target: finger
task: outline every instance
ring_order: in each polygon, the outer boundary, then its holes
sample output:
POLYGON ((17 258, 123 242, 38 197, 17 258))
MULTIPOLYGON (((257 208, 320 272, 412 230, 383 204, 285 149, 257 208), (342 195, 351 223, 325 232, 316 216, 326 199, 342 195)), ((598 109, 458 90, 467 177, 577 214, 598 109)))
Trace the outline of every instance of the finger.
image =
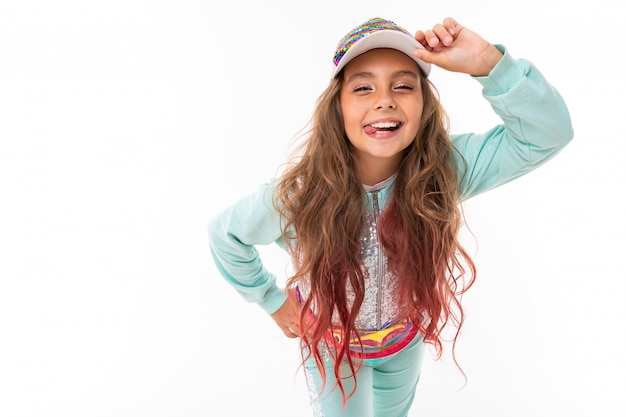
POLYGON ((291 338, 296 338, 300 336, 297 334, 288 327, 281 327, 282 330, 286 337, 291 338))
POLYGON ((427 30, 424 34, 426 43, 427 44, 423 46, 427 46, 433 48, 434 48, 439 45, 439 39, 435 33, 431 30, 427 30))
POLYGON ((457 32, 458 34, 457 26, 459 26, 458 22, 456 22, 453 18, 449 17, 446 17, 443 21, 443 25, 447 31, 451 36, 454 36, 457 32))
POLYGON ((434 26, 432 30, 435 35, 443 45, 448 46, 453 42, 453 38, 452 37, 445 26, 442 24, 438 24, 434 26))
POLYGON ((301 333, 300 328, 300 324, 297 322, 291 322, 289 325, 289 329, 291 332, 291 333, 296 335, 296 337, 300 337, 301 333))
POLYGON ((463 30, 464 28, 465 27, 452 18, 447 17, 449 18, 444 19, 444 20, 443 24, 449 34, 451 35, 453 39, 456 39, 463 30))
POLYGON ((428 45, 428 44, 426 40, 425 34, 423 31, 419 30, 415 33, 415 38, 422 46, 427 47, 428 45))

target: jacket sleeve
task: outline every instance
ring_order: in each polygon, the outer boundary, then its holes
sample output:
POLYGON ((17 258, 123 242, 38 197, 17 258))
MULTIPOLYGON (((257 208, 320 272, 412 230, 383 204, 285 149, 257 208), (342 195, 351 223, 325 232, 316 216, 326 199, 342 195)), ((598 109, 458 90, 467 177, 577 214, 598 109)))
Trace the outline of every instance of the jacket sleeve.
POLYGON ((255 245, 265 245, 275 243, 284 248, 280 226, 280 216, 272 204, 272 186, 267 183, 260 186, 256 192, 244 197, 228 207, 209 222, 209 245, 213 259, 220 274, 246 300, 257 304, 269 314, 274 312, 287 300, 283 290, 279 289, 276 283, 276 276, 264 267, 255 245))
POLYGON ((469 133, 451 136, 452 143, 458 152, 453 152, 461 190, 461 198, 466 199, 506 183, 535 169, 558 154, 574 138, 569 112, 561 96, 531 62, 522 59, 514 60, 503 46, 496 45, 505 55, 487 77, 474 77, 483 87, 482 94, 488 100, 496 114, 502 119, 503 123, 482 134, 469 133))

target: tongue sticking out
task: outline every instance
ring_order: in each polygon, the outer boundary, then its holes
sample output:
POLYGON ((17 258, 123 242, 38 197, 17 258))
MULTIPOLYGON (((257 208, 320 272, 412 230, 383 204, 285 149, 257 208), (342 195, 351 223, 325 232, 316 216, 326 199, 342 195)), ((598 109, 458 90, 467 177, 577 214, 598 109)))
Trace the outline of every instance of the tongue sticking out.
POLYGON ((364 130, 366 134, 371 134, 394 131, 398 128, 396 127, 374 127, 370 125, 364 126, 364 130))

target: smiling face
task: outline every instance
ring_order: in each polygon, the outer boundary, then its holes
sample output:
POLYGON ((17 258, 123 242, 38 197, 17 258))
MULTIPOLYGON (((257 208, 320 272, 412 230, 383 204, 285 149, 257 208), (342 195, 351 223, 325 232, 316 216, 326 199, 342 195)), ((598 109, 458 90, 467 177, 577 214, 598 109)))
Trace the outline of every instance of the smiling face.
POLYGON ((423 103, 421 75, 416 62, 403 53, 392 49, 373 49, 359 56, 346 65, 341 89, 340 100, 346 134, 355 151, 356 164, 359 177, 364 184, 372 185, 388 178, 397 170, 402 159, 402 153, 414 140, 420 125, 423 103))

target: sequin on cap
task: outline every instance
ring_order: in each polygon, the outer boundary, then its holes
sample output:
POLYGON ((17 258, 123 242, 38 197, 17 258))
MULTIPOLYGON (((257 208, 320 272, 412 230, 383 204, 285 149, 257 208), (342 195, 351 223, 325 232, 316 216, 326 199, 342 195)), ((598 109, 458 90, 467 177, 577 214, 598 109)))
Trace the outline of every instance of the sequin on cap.
POLYGON ((391 30, 401 32, 411 37, 412 37, 411 33, 389 20, 381 18, 373 18, 356 27, 345 36, 339 43, 337 47, 333 61, 334 65, 337 66, 345 54, 350 48, 354 44, 361 39, 373 33, 383 30, 391 30))
POLYGON ((404 53, 415 61, 427 77, 429 73, 431 65, 415 57, 413 53, 415 49, 424 47, 406 29, 389 20, 378 17, 368 20, 353 29, 341 39, 337 46, 333 59, 334 68, 333 73, 333 78, 355 57, 372 49, 379 48, 390 48, 395 49, 404 53))

